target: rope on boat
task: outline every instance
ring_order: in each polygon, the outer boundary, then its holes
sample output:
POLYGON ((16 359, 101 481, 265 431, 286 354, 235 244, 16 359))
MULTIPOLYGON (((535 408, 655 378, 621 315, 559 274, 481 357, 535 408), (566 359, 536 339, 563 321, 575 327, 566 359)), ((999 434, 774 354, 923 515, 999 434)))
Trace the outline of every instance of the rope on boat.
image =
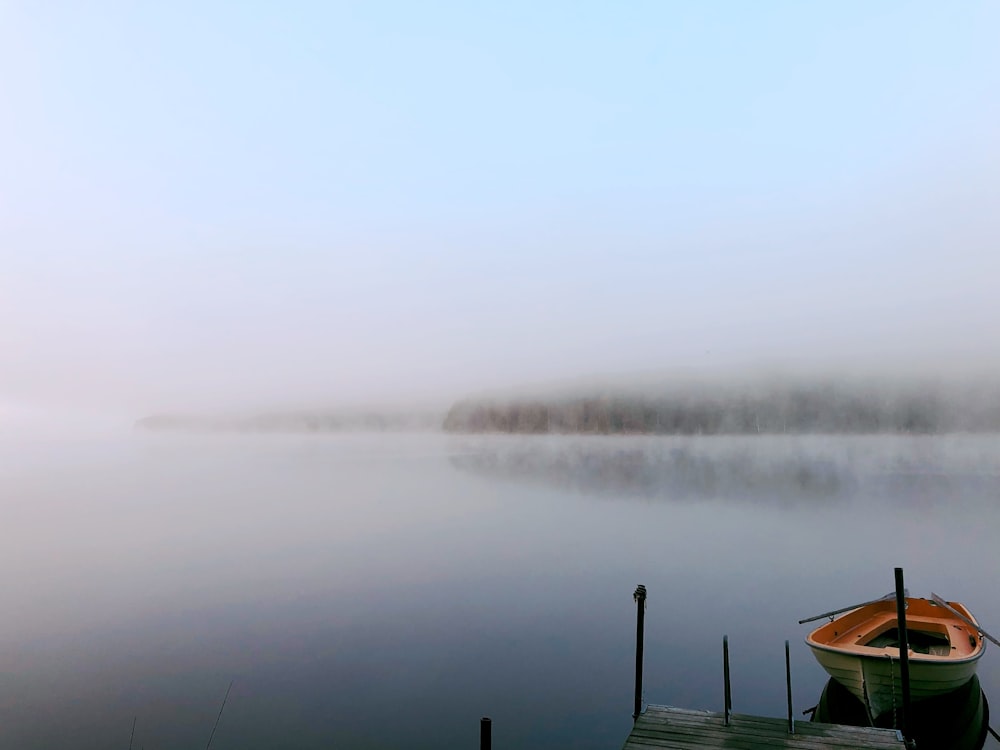
POLYGON ((868 689, 868 685, 864 666, 865 662, 862 660, 860 663, 862 686, 862 694, 864 699, 864 703, 866 711, 866 715, 869 721, 870 726, 875 727, 874 718, 872 714, 873 710, 871 704, 868 689))
POLYGON ((893 728, 899 729, 898 728, 897 708, 895 698, 895 685, 892 655, 888 654, 886 655, 889 660, 891 687, 892 704, 893 714, 893 728))

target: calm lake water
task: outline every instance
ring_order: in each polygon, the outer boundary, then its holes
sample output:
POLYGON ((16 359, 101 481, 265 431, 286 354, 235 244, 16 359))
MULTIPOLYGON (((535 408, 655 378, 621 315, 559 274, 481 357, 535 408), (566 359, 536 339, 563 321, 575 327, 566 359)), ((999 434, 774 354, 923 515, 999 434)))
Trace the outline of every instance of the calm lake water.
MULTIPOLYGON (((965 603, 988 629, 1000 632, 1000 436, 739 438, 525 437, 424 435, 172 436, 131 434, 101 439, 0 441, 0 596, 0 748, 125 748, 136 716, 135 749, 204 747, 230 681, 233 685, 212 748, 475 748, 480 715, 493 716, 495 748, 619 748, 631 726, 636 583, 648 586, 645 698, 650 702, 719 710, 722 702, 721 640, 730 635, 735 710, 784 715, 784 643, 791 640, 795 709, 815 705, 827 678, 802 641, 808 630, 797 619, 885 594, 893 588, 893 566, 903 566, 912 595, 936 593, 965 603)), ((986 695, 1000 697, 1000 653, 993 649, 978 670, 986 695)))

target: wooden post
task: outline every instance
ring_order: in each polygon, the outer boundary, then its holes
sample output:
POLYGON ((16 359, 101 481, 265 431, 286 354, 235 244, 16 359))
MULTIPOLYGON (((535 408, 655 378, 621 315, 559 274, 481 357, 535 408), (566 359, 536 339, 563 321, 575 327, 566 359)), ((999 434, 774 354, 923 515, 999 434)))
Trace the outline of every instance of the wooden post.
POLYGON ((644 585, 638 585, 634 593, 634 599, 637 604, 636 654, 635 663, 635 687, 633 720, 637 721, 641 711, 642 689, 643 651, 644 627, 644 616, 646 597, 646 589, 644 585))
POLYGON ((895 577, 897 614, 897 628, 899 636, 900 671, 903 703, 899 728, 902 732, 905 741, 909 744, 911 740, 908 730, 908 724, 911 713, 908 650, 908 635, 906 627, 906 608, 905 593, 902 568, 898 567, 894 569, 895 577))
POLYGON ((730 680, 729 650, 728 640, 728 636, 724 634, 723 643, 724 669, 724 708, 725 726, 729 726, 731 720, 732 706, 730 680))
POLYGON ((790 664, 790 652, 789 641, 785 640, 786 688, 787 694, 788 730, 790 734, 795 734, 792 695, 790 664))
POLYGON ((480 750, 491 750, 491 727, 492 723, 490 717, 481 717, 480 734, 480 750))

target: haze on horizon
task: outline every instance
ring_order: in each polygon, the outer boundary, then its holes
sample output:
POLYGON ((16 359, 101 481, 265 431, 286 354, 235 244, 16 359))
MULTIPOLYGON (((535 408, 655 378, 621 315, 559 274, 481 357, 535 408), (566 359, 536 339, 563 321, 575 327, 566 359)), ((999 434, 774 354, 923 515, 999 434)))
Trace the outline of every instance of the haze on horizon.
POLYGON ((397 3, 206 6, 197 3, 46 5, 22 2, 0 5, 0 256, 0 406, 153 412, 179 409, 389 402, 444 403, 472 392, 585 377, 673 371, 739 372, 765 368, 933 376, 994 372, 1000 367, 1000 125, 998 5, 985 3, 661 4, 508 3, 495 7, 397 3))

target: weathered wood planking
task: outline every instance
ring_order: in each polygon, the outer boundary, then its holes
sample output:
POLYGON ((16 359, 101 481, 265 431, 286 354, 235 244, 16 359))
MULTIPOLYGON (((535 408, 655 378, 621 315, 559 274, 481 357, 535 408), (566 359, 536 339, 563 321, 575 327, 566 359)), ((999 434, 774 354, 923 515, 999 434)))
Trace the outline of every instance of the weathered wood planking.
POLYGON ((788 734, 786 719, 769 718, 738 714, 732 715, 730 726, 726 728, 723 713, 650 705, 638 718, 624 746, 624 750, 652 750, 658 748, 680 750, 699 748, 723 748, 737 750, 759 750, 763 748, 790 748, 805 750, 904 748, 904 744, 900 734, 893 730, 816 723, 801 721, 795 723, 795 734, 788 734))

